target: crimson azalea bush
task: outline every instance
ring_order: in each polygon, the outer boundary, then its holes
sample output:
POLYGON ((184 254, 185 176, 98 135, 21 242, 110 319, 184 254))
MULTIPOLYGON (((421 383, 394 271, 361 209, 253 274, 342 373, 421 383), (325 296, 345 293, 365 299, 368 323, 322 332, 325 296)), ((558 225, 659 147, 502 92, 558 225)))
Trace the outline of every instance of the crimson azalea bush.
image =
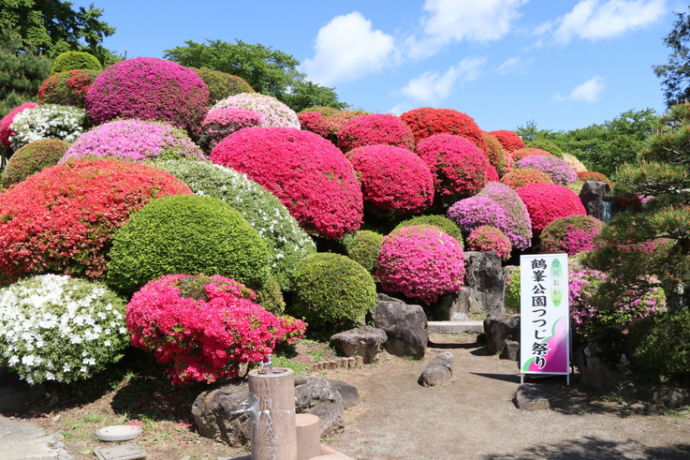
POLYGON ((434 197, 434 178, 426 163, 415 154, 403 148, 386 145, 371 145, 352 149, 345 155, 358 175, 361 185, 365 208, 369 212, 379 216, 394 217, 419 213, 432 204, 434 197))
POLYGON ((329 121, 324 115, 319 112, 302 112, 297 115, 302 129, 310 131, 324 138, 329 138, 332 134, 329 121))
POLYGON ((330 142, 311 132, 288 128, 246 128, 232 134, 216 145, 210 156, 211 161, 244 173, 278 197, 305 230, 311 234, 334 239, 341 238, 344 234, 357 230, 361 224, 363 212, 363 202, 361 189, 351 165, 338 149, 330 142))
POLYGON ((447 217, 456 223, 466 236, 475 228, 482 225, 489 225, 497 227, 508 237, 515 248, 522 250, 531 246, 532 231, 530 217, 525 205, 515 191, 506 185, 495 182, 490 182, 475 196, 458 201, 448 209, 447 217))
POLYGON ((587 216, 575 215, 554 220, 542 230, 540 243, 542 251, 546 253, 566 253, 570 255, 574 255, 578 253, 591 250, 595 248, 595 240, 601 233, 603 222, 591 216, 587 216))
POLYGON ((156 158, 166 159, 183 158, 205 160, 205 156, 198 146, 194 144, 185 132, 167 123, 136 120, 116 120, 95 127, 79 136, 75 142, 68 149, 61 162, 85 156, 109 156, 120 157, 127 160, 140 161, 156 158))
POLYGON ((577 174, 569 165, 562 160, 554 156, 547 156, 535 155, 523 158, 516 163, 517 168, 535 169, 546 173, 554 183, 561 185, 566 185, 577 181, 577 174))
POLYGON ((293 342, 303 336, 307 325, 301 321, 286 317, 278 317, 266 310, 255 302, 255 293, 237 281, 221 276, 188 275, 175 274, 164 276, 148 283, 133 295, 126 309, 126 323, 131 335, 132 346, 150 351, 158 362, 167 365, 166 371, 174 384, 185 384, 193 382, 212 382, 237 378, 240 365, 246 364, 251 368, 267 360, 278 342, 293 342))
POLYGON ((441 295, 457 292, 461 289, 465 273, 463 248, 460 242, 436 227, 420 225, 405 227, 395 230, 385 237, 380 249, 377 261, 376 275, 382 290, 393 293, 401 293, 409 298, 416 299, 427 305, 434 303, 441 295))
POLYGON ((597 181, 606 183, 611 184, 611 180, 605 175, 599 172, 595 172, 581 171, 582 172, 577 172, 577 176, 579 180, 584 181, 597 181))
POLYGON ((478 147, 483 150, 487 149, 486 141, 483 136, 483 132, 469 115, 452 109, 439 109, 426 107, 412 110, 402 114, 400 117, 411 129, 416 142, 433 135, 438 134, 448 134, 457 135, 466 138, 474 143, 478 147))
POLYGON ((502 260, 506 261, 510 258, 512 246, 509 238, 497 228, 489 225, 482 225, 472 230, 466 241, 468 249, 472 251, 487 252, 495 252, 502 260))
POLYGON ((249 110, 233 108, 211 110, 204 119, 201 126, 201 132, 199 138, 199 144, 205 151, 210 152, 216 144, 229 135, 241 129, 249 127, 257 127, 261 125, 263 119, 261 115, 253 111, 249 110))
POLYGON ((496 130, 488 132, 497 139, 505 150, 512 152, 524 148, 525 144, 521 137, 516 133, 512 131, 508 130, 496 130))
POLYGON ((516 168, 501 178, 501 182, 514 189, 531 184, 552 184, 553 182, 550 177, 546 173, 536 169, 528 168, 516 168))
POLYGON ((517 189, 516 192, 524 203, 528 210, 532 224, 532 229, 535 236, 539 236, 542 230, 553 221, 559 218, 577 215, 587 215, 579 196, 565 186, 554 184, 531 184, 517 189))
POLYGON ((0 194, 0 281, 11 280, 27 275, 49 272, 97 278, 104 274, 106 263, 106 253, 112 236, 134 211, 142 207, 154 197, 177 194, 191 194, 191 190, 182 182, 165 172, 141 164, 101 159, 79 159, 45 169, 0 194))
POLYGON ((69 144, 59 139, 43 139, 26 144, 14 153, 9 159, 5 168, 0 176, 0 181, 3 187, 8 187, 13 184, 18 183, 22 181, 31 175, 43 169, 57 164, 69 147, 69 144))
POLYGON ((521 160, 530 156, 545 156, 554 157, 551 153, 537 148, 525 147, 512 152, 512 159, 515 164, 521 160))
POLYGON ((500 179, 498 173, 496 169, 493 165, 489 164, 488 163, 485 173, 486 178, 487 182, 498 182, 500 179))
POLYGON ((128 118, 146 120, 168 121, 179 127, 194 133, 204 116, 209 96, 208 88, 201 78, 191 70, 174 62, 155 58, 136 58, 118 62, 106 68, 95 80, 88 91, 86 97, 87 112, 98 124, 118 118, 128 118))
POLYGON ((16 133, 10 128, 14 120, 15 116, 25 110, 33 108, 39 105, 37 102, 27 102, 13 109, 0 120, 0 142, 8 149, 12 148, 10 138, 16 133))
POLYGON ((416 150, 419 155, 429 167, 435 177, 434 184, 437 195, 445 201, 453 202, 460 198, 473 195, 480 191, 486 183, 486 173, 489 163, 485 153, 469 140, 463 137, 449 134, 437 134, 426 138, 420 141, 416 150))
POLYGON ((69 105, 81 107, 85 107, 85 97, 91 85, 100 74, 100 71, 80 69, 78 70, 71 70, 51 75, 40 85, 38 92, 38 98, 43 103, 69 105))
POLYGON ((370 145, 390 145, 411 150, 414 146, 414 138, 411 131, 397 116, 389 114, 373 114, 359 117, 348 121, 337 133, 338 144, 343 151, 346 152, 355 148, 370 145))
POLYGON ((501 177, 511 171, 513 166, 512 155, 504 149, 502 145, 495 136, 487 132, 483 132, 482 134, 487 146, 485 150, 488 159, 491 165, 495 168, 500 178, 501 177))

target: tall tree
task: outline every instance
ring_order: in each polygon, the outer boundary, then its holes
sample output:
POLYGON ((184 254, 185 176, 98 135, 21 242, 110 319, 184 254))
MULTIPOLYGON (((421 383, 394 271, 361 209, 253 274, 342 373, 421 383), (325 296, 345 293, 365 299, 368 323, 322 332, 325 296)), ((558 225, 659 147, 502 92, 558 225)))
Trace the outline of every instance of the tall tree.
POLYGON ((677 19, 672 30, 664 39, 665 44, 671 49, 668 64, 654 66, 654 72, 662 81, 662 86, 667 106, 681 104, 690 100, 690 5, 687 12, 676 13, 677 19))
POLYGON ((35 100, 38 88, 42 82, 49 74, 51 63, 50 59, 35 52, 33 48, 22 45, 20 38, 7 32, 0 32, 0 117, 4 116, 13 108, 25 102, 35 100))

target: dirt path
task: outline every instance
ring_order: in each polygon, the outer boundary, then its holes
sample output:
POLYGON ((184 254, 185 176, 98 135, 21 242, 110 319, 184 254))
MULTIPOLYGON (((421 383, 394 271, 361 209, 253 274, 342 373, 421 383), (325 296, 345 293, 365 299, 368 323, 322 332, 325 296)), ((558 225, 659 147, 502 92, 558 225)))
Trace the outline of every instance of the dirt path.
MULTIPOLYGON (((378 366, 367 372, 332 371, 328 376, 349 382, 359 388, 362 403, 346 413, 346 430, 328 441, 335 448, 360 460, 427 459, 640 459, 690 459, 690 411, 672 415, 646 415, 642 404, 627 405, 621 402, 592 402, 583 394, 573 389, 558 391, 563 395, 552 410, 529 412, 516 409, 511 401, 519 381, 516 364, 493 356, 483 356, 480 349, 473 348, 449 349, 455 357, 455 370, 452 379, 440 387, 424 388, 415 383, 426 363, 436 354, 430 350, 423 364, 386 355, 378 366)), ((561 386, 563 380, 542 383, 561 386)))

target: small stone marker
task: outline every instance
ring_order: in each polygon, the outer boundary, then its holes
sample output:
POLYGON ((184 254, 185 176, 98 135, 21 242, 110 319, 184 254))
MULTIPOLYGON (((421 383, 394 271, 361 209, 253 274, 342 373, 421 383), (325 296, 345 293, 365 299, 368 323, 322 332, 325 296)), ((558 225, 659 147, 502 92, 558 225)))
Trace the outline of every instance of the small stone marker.
POLYGON ((542 385, 531 384, 522 384, 518 386, 513 401, 515 405, 518 409, 534 411, 537 410, 546 410, 550 408, 550 404, 542 385))
POLYGON ((108 447, 95 449, 94 453, 99 460, 138 460, 146 458, 146 454, 140 447, 135 444, 130 443, 112 447, 108 447))
POLYGON ((433 359, 420 376, 418 380, 419 384, 426 387, 439 385, 451 378, 454 358, 452 354, 448 352, 442 352, 433 359))
POLYGON ((519 355, 520 343, 513 340, 507 339, 505 342, 505 346, 501 352, 499 356, 500 359, 505 359, 515 361, 519 361, 519 355))
POLYGON ((95 432, 95 435, 99 440, 108 442, 125 441, 131 440, 139 436, 142 432, 141 427, 133 425, 114 425, 101 428, 95 432))

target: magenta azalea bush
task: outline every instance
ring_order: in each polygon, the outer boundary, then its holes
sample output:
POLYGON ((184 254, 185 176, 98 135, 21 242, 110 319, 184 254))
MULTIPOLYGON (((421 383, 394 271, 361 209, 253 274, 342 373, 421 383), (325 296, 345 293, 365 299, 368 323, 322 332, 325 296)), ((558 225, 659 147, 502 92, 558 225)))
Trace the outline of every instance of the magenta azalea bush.
POLYGON ((380 249, 377 261, 376 275, 383 290, 393 293, 399 293, 428 305, 434 303, 441 295, 457 292, 461 289, 465 273, 463 249, 461 243, 436 227, 420 225, 405 227, 395 230, 385 237, 380 249))
POLYGON ((205 151, 211 151, 215 145, 229 135, 243 128, 260 126, 264 118, 256 112, 250 110, 233 108, 211 110, 202 122, 199 143, 205 151))
POLYGON ((141 161, 154 158, 169 159, 178 158, 205 159, 203 153, 197 145, 192 142, 185 132, 167 123, 154 122, 137 120, 117 120, 100 125, 81 135, 68 149, 60 162, 84 156, 114 156, 136 161, 141 161))
POLYGON ((595 240, 602 232, 603 222, 591 216, 582 216, 576 215, 561 218, 554 220, 543 229, 541 233, 541 247, 543 252, 548 253, 565 253, 572 255, 591 250, 595 248, 595 240))
POLYGON ((205 114, 209 96, 207 85, 195 72, 174 62, 155 58, 135 58, 116 63, 108 67, 98 76, 89 89, 86 98, 87 113, 99 124, 117 118, 168 121, 181 128, 194 133, 205 114))
POLYGON ((249 110, 258 113, 262 118, 261 127, 284 127, 300 129, 301 127, 300 121, 296 113, 286 105, 273 97, 257 93, 241 93, 224 99, 219 101, 213 106, 211 110, 232 108, 249 110))
POLYGON ((487 252, 495 252, 502 260, 506 261, 510 258, 512 246, 509 238, 497 228, 489 225, 483 225, 472 230, 466 241, 468 249, 472 251, 487 252))
POLYGON ((548 175, 555 184, 566 185, 574 182, 578 180, 577 174, 573 168, 569 166, 566 162, 554 156, 533 155, 535 156, 528 156, 518 161, 515 166, 516 168, 533 169, 543 172, 548 175))
POLYGON ((531 244, 532 233, 530 216, 524 204, 514 190, 503 184, 495 182, 490 182, 475 196, 458 201, 448 209, 447 217, 456 223, 465 235, 469 235, 473 229, 483 225, 490 225, 499 229, 508 237, 515 248, 522 250, 528 248, 531 244))

